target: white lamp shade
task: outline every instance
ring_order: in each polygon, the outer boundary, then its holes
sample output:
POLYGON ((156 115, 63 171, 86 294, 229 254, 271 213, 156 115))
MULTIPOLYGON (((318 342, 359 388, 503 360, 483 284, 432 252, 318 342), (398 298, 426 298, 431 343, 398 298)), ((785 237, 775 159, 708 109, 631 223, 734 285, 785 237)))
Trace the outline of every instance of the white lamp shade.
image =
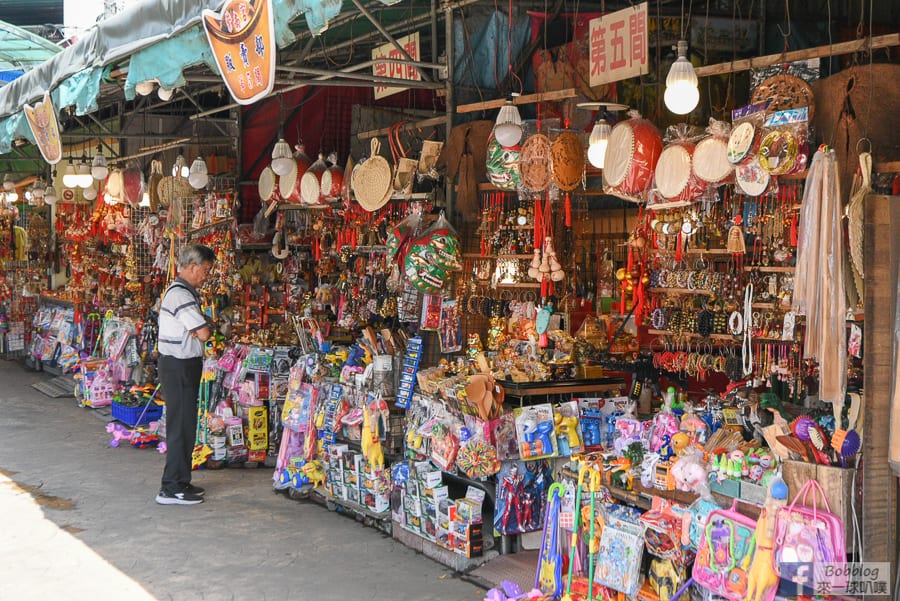
POLYGON ((37 199, 42 199, 45 195, 45 186, 42 180, 40 179, 33 184, 31 191, 32 196, 37 199))
POLYGON ((512 147, 519 143, 522 137, 522 121, 518 109, 511 101, 507 101, 501 109, 498 115, 494 129, 494 135, 500 145, 504 147, 512 147))
POLYGON ((283 137, 275 145, 272 152, 272 159, 271 168, 276 175, 282 176, 287 174, 291 171, 294 160, 290 146, 283 137))
POLYGON ((101 153, 99 153, 93 157, 91 171, 92 178, 99 181, 105 180, 109 172, 106 157, 101 153))
POLYGON ((676 60, 672 65, 666 79, 666 89, 664 95, 664 101, 668 109, 676 114, 683 115, 689 113, 697 106, 699 99, 698 80, 692 64, 687 57, 687 42, 682 40, 678 42, 677 50, 678 56, 676 60))
POLYGON ((611 127, 604 119, 600 119, 595 124, 590 135, 589 141, 588 154, 587 152, 589 162, 596 168, 603 169, 605 162, 605 158, 611 127))
POLYGON ((80 188, 86 189, 92 186, 94 179, 91 173, 91 166, 85 162, 81 162, 77 167, 76 173, 77 173, 77 184, 80 188))
POLYGON ((204 188, 208 183, 209 180, 207 166, 202 157, 197 157, 193 162, 190 168, 188 179, 189 183, 193 188, 198 189, 204 188))
POLYGON ((12 174, 7 173, 3 178, 3 189, 8 192, 15 189, 15 183, 11 175, 12 174))
POLYGON ((49 185, 45 192, 44 197, 44 202, 49 205, 53 205, 57 202, 58 198, 55 190, 56 189, 49 185))
POLYGON ((17 192, 16 192, 14 188, 13 190, 5 193, 6 194, 6 198, 9 203, 14 203, 18 201, 19 200, 19 196, 17 192))
POLYGON ((62 178, 63 185, 68 188, 75 188, 78 184, 78 177, 75 168, 74 164, 70 162, 67 166, 64 174, 62 178))
POLYGON ((142 207, 148 208, 151 206, 150 201, 149 192, 145 190, 142 195, 141 202, 140 200, 139 206, 142 207))
POLYGON ((89 201, 96 200, 98 192, 96 188, 92 186, 84 189, 82 193, 84 199, 89 201))

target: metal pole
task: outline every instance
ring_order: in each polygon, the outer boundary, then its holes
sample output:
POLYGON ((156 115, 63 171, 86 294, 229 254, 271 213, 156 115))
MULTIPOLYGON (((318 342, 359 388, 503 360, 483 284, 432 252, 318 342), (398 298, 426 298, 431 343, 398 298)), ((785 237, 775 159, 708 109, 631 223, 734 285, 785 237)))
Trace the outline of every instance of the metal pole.
MULTIPOLYGON (((453 124, 453 118, 455 110, 454 101, 454 60, 455 62, 453 43, 453 8, 445 6, 444 12, 445 16, 445 53, 447 64, 447 72, 445 102, 447 116, 445 142, 449 142, 453 124)), ((445 193, 447 209, 447 214, 452 216, 454 207, 454 191, 452 182, 447 178, 445 185, 446 189, 445 193)))
MULTIPOLYGON (((357 8, 376 28, 400 53, 402 57, 411 63, 415 63, 415 60, 409 54, 384 27, 372 13, 362 4, 360 0, 351 0, 357 8)), ((431 76, 419 67, 415 67, 424 81, 432 81, 431 76)))

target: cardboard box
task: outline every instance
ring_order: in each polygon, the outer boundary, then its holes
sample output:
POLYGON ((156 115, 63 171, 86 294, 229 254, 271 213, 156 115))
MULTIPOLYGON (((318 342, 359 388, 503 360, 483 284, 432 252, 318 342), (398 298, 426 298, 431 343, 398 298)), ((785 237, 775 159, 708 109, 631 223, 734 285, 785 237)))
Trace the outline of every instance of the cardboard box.
POLYGON ((741 481, 727 478, 720 482, 715 479, 710 480, 710 490, 715 493, 734 498, 740 498, 741 481))
POLYGON ((266 459, 266 455, 267 451, 265 447, 261 449, 254 449, 248 451, 248 456, 247 461, 250 462, 263 463, 266 459))
POLYGON ((442 471, 433 469, 419 474, 419 482, 426 488, 432 489, 442 485, 442 471))

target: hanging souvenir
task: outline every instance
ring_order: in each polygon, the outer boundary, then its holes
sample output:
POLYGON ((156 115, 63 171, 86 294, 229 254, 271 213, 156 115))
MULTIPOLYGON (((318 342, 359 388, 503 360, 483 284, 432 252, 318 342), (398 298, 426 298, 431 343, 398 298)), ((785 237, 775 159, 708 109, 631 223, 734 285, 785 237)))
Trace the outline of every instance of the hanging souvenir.
POLYGON ((514 190, 518 187, 520 180, 519 166, 520 152, 521 147, 517 144, 508 148, 503 148, 492 134, 488 142, 486 166, 488 175, 491 183, 501 189, 514 190))
POLYGON ((62 159, 62 149, 57 116, 49 90, 44 93, 43 100, 32 105, 26 104, 22 107, 33 136, 44 160, 51 165, 57 164, 62 159))
POLYGON ((655 178, 657 190, 662 198, 668 201, 692 201, 699 197, 703 190, 703 182, 693 173, 693 157, 695 146, 690 137, 690 129, 685 123, 668 128, 666 137, 671 141, 662 151, 655 169, 655 178))
POLYGON ((328 158, 330 165, 321 175, 321 194, 325 199, 340 198, 343 185, 343 177, 344 169, 337 164, 337 153, 331 153, 328 158))
POLYGON ((322 177, 327 168, 322 154, 320 153, 317 160, 307 168, 300 178, 300 199, 303 205, 319 205, 322 197, 322 177))
POLYGON ((523 187, 534 192, 540 192, 549 188, 551 181, 551 143, 548 137, 542 134, 536 134, 529 137, 523 145, 520 160, 520 169, 523 187))
POLYGON ((662 138, 656 127, 650 122, 641 118, 637 111, 629 112, 630 119, 617 123, 610 133, 603 172, 604 187, 612 193, 632 199, 636 199, 651 188, 656 165, 662 150, 662 138))
POLYGON ((277 200, 276 191, 278 187, 277 177, 271 167, 267 166, 263 168, 260 174, 258 182, 258 191, 260 198, 264 203, 268 203, 273 200, 277 200))
POLYGON ((692 167, 694 175, 704 182, 714 185, 723 184, 734 177, 734 167, 728 159, 728 140, 730 132, 730 126, 725 122, 710 118, 710 124, 707 128, 708 136, 699 141, 694 149, 692 167))
POLYGON ((572 191, 582 184, 585 161, 584 147, 578 136, 574 133, 566 131, 561 133, 552 143, 551 147, 552 171, 553 182, 563 191, 572 191))
POLYGON ((735 176, 736 186, 739 192, 754 197, 759 196, 765 193, 769 186, 770 180, 770 174, 762 168, 758 160, 755 158, 749 162, 746 162, 737 166, 735 170, 735 176))
POLYGON ((372 138, 369 158, 355 166, 351 176, 351 187, 357 201, 363 209, 370 212, 378 210, 389 201, 392 193, 392 177, 391 168, 387 160, 378 154, 381 147, 377 138, 372 138))

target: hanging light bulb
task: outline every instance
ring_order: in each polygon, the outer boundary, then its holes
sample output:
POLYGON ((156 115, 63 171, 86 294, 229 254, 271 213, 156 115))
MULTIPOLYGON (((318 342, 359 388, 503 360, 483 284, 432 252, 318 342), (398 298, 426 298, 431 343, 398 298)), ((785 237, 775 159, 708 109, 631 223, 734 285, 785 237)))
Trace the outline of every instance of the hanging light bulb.
POLYGON ((26 189, 24 194, 26 202, 30 206, 34 206, 37 204, 36 199, 32 193, 31 189, 26 189))
POLYGON ((31 186, 31 195, 39 200, 44 198, 44 179, 38 178, 31 186))
POLYGON ((500 145, 507 148, 515 146, 521 139, 523 134, 521 117, 510 96, 498 114, 494 129, 494 135, 500 145))
POLYGON ((151 206, 149 193, 146 188, 145 188, 140 201, 139 206, 144 208, 148 208, 151 206))
POLYGON ((295 163, 290 146, 282 136, 275 145, 272 152, 272 157, 271 168, 276 175, 283 176, 289 173, 294 163, 295 163))
POLYGON ((96 188, 92 185, 82 190, 83 198, 88 201, 92 201, 97 198, 98 192, 96 188))
POLYGON ((692 64, 687 57, 688 42, 680 39, 677 44, 677 60, 672 64, 666 79, 666 89, 664 95, 664 101, 667 108, 675 114, 684 115, 689 113, 697 106, 699 99, 698 80, 692 64))
POLYGON ((91 167, 88 163, 85 155, 80 163, 76 166, 77 184, 80 188, 86 189, 92 186, 94 179, 91 173, 91 167))
POLYGON ((48 185, 45 191, 44 196, 44 202, 49 205, 54 205, 58 200, 55 188, 51 185, 48 185))
POLYGON ((195 189, 203 189, 208 183, 209 179, 207 166, 202 157, 198 156, 191 165, 188 180, 190 185, 195 189))
POLYGON ((183 154, 179 154, 177 157, 172 169, 172 177, 179 177, 188 178, 190 173, 189 167, 186 164, 183 154))
POLYGON ((6 173, 3 178, 3 190, 7 191, 7 192, 15 190, 15 183, 10 173, 6 173))
POLYGON ((92 178, 99 181, 105 180, 109 173, 107 161, 106 157, 103 155, 101 146, 98 144, 97 153, 93 158, 92 162, 91 171, 92 178))
POLYGON ((16 192, 14 188, 13 190, 9 192, 5 192, 7 201, 10 204, 16 203, 19 199, 19 196, 17 192, 16 192))
POLYGON ((74 164, 70 158, 64 174, 62 178, 62 182, 65 187, 70 188, 75 188, 78 184, 78 180, 77 175, 74 164))
POLYGON ((595 167, 600 169, 604 169, 605 157, 611 128, 605 119, 601 117, 595 124, 590 135, 587 155, 590 163, 595 167))

